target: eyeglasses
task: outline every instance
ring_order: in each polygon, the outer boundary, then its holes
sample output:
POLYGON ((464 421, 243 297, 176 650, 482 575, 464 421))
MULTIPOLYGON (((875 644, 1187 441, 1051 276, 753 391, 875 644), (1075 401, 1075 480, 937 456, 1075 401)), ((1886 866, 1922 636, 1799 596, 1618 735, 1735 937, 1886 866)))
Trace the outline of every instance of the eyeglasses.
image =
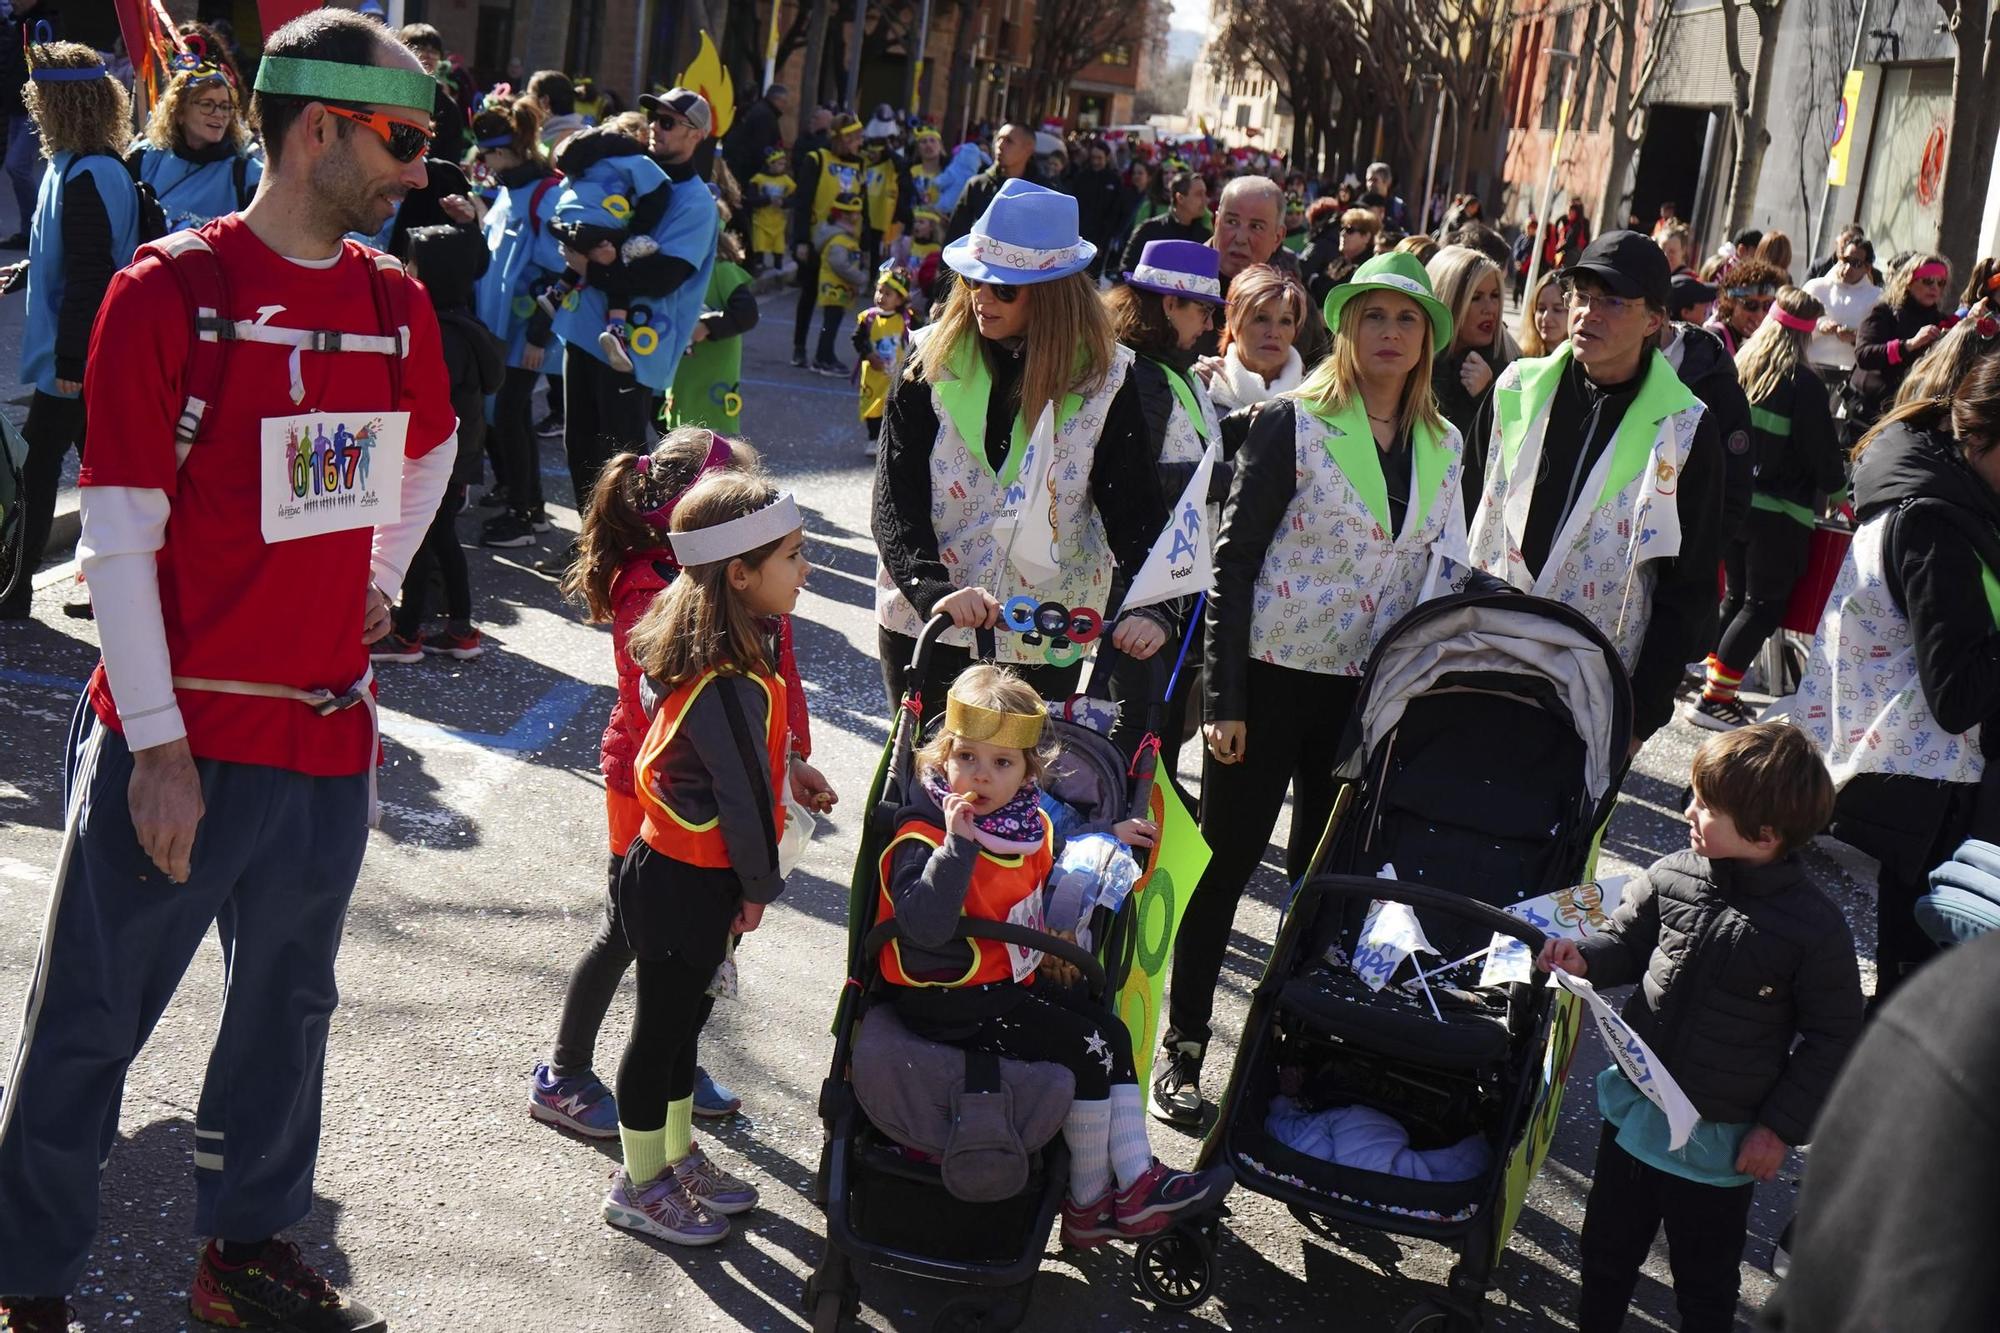
POLYGON ((1637 298, 1621 298, 1599 290, 1584 289, 1565 282, 1560 288, 1563 301, 1572 310, 1592 309, 1601 314, 1619 316, 1632 309, 1643 306, 1644 302, 1637 298))
POLYGON ((202 116, 226 116, 234 111, 234 102, 230 100, 207 99, 190 103, 191 110, 202 116))
POLYGON ((1743 298, 1731 297, 1736 308, 1751 313, 1763 313, 1769 310, 1775 303, 1774 298, 1765 297, 1759 298, 1743 298))
POLYGON ((379 112, 356 111, 322 102, 328 113, 370 129, 382 139, 389 154, 397 161, 407 164, 418 160, 428 149, 432 132, 429 125, 379 112))
POLYGON ((660 129, 670 132, 675 129, 692 123, 683 118, 666 112, 662 112, 653 114, 652 123, 660 129))
POLYGON ((1010 304, 1019 298, 1021 288, 1017 285, 993 283, 968 278, 964 280, 972 290, 985 289, 1000 303, 1010 304))

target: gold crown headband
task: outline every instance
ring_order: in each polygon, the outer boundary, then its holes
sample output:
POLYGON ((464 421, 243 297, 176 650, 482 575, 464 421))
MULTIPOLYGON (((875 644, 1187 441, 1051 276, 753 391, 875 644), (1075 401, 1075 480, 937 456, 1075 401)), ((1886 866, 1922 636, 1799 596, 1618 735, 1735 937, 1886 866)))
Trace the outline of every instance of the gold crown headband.
POLYGON ((970 703, 949 693, 946 700, 945 729, 963 739, 1030 751, 1040 744, 1047 722, 1046 712, 1039 704, 1033 714, 1005 712, 970 703))

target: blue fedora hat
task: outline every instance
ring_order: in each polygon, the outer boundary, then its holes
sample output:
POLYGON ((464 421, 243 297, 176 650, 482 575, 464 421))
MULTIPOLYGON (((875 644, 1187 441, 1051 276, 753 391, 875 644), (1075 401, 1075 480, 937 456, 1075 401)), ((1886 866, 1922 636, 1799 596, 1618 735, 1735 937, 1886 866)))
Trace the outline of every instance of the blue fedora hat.
POLYGON ((1221 305, 1224 301, 1219 275, 1219 252, 1204 243, 1182 239, 1164 239, 1147 242, 1135 269, 1124 274, 1127 284, 1136 288, 1221 305))
POLYGON ((941 255, 947 266, 973 281, 1012 285, 1026 285, 1053 281, 1085 270, 1095 257, 1097 247, 1079 237, 1077 204, 1074 197, 1018 179, 1008 179, 967 235, 945 246, 941 255))

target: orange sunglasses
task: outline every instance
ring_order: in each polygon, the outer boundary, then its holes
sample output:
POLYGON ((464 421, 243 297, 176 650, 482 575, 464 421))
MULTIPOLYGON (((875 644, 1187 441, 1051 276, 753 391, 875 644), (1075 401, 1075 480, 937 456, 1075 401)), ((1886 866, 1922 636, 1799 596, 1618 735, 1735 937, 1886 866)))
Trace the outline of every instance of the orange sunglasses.
POLYGON ((408 164, 420 158, 429 147, 432 131, 427 124, 392 116, 385 113, 356 111, 322 102, 326 112, 370 129, 381 137, 390 155, 400 162, 408 164))

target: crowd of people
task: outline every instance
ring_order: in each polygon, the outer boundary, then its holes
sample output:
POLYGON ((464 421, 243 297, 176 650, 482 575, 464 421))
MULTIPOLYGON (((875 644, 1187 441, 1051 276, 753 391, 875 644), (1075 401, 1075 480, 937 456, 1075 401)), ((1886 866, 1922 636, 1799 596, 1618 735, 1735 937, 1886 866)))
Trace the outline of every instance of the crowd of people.
MULTIPOLYGON (((1731 1327, 1751 1190, 1806 1141, 1864 1018, 1851 928, 1806 876, 1799 852, 1824 826, 1879 858, 1875 1004, 1937 951, 1913 915, 1932 869, 1993 828, 1984 726, 2000 711, 2000 260, 1982 260, 1957 296, 1938 255, 1876 256, 1857 227, 1801 282, 1782 234, 1740 235, 1696 272, 1684 223, 1590 234, 1579 203, 1555 226, 1510 330, 1502 290, 1532 269, 1465 195, 1418 232, 1385 164, 1333 184, 1255 158, 997 126, 949 152, 935 129, 818 108, 786 145, 787 90, 770 87, 718 136, 718 109, 687 87, 647 93, 629 113, 554 70, 472 96, 434 29, 325 10, 272 32, 248 77, 218 34, 193 25, 136 137, 127 90, 96 51, 37 32, 22 100, 48 160, 26 236, 27 556, 40 558, 64 454, 83 449, 81 561, 104 649, 74 736, 64 868, 0 1122, 0 1329, 66 1330, 126 1068, 212 921, 221 923, 231 987, 196 1121, 197 1319, 316 1331, 383 1327, 279 1237, 309 1206, 334 952, 375 807, 374 665, 483 651, 457 519, 490 469, 482 543, 529 547, 553 530, 536 441, 561 434, 578 526, 541 564, 609 635, 620 684, 603 739, 608 858, 604 909, 528 1087, 534 1117, 621 1146, 605 1220, 679 1245, 721 1242, 759 1194, 695 1143, 692 1124, 743 1105, 697 1063, 703 1026, 835 783, 818 769, 790 617, 810 568, 800 511, 746 444, 741 362, 759 270, 797 282, 793 367, 853 379, 870 456, 883 702, 944 705, 880 872, 881 910, 904 926, 881 969, 899 1018, 919 1036, 1071 1069, 1066 1242, 1146 1238, 1228 1190, 1227 1171, 1172 1171, 1151 1152, 1146 1119, 1200 1125, 1219 979, 1240 900, 1291 795, 1287 875, 1302 875, 1336 802, 1335 758, 1374 648, 1402 616, 1441 590, 1508 587, 1569 606, 1603 634, 1630 675, 1634 754, 1677 710, 1714 732, 1692 769, 1690 849, 1651 867, 1601 939, 1545 949, 1542 966, 1640 987, 1627 1010, 1703 1116, 1697 1152, 1666 1152, 1664 1123, 1614 1065, 1596 1086, 1605 1127, 1583 1232, 1582 1328, 1618 1328, 1648 1245, 1665 1223, 1684 1329, 1731 1327), (1050 754, 1045 704, 1075 692, 1087 657, 1004 632, 1019 602, 1097 617, 1116 703, 1139 701, 1179 654, 1162 737, 1112 732, 1131 760, 1156 743, 1212 852, 1182 918, 1149 1089, 1132 1061, 1154 1041, 1043 968, 953 934, 961 914, 1008 921, 1043 889, 1059 841, 1036 788, 1050 754), (1815 532, 1842 513, 1855 531, 1784 720, 1757 720, 1744 683, 1804 581, 1815 532), (1213 534, 1213 589, 1203 598, 1134 595, 1158 537, 1188 512, 1213 534), (1046 569, 1018 554, 1016 482, 1046 447, 1046 569), (597 1033, 625 972, 637 974, 635 1017, 613 1080, 594 1072, 597 1033), (262 618, 300 578, 330 591, 295 634, 262 618), (921 680, 908 675, 920 631, 950 620, 921 680), (1200 782, 1183 786, 1177 758, 1199 737, 1200 782)), ((1127 819, 1103 832, 1142 850, 1160 829, 1127 819)))

